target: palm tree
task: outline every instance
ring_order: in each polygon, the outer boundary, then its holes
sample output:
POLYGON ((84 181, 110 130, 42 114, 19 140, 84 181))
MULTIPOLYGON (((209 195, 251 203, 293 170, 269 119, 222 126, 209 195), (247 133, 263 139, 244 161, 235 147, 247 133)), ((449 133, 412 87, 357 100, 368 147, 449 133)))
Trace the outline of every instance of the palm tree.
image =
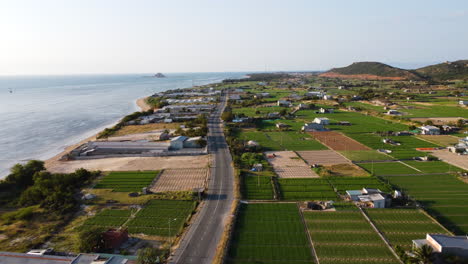
POLYGON ((414 252, 415 258, 417 261, 417 263, 424 264, 429 264, 433 263, 433 249, 431 246, 427 245, 424 245, 419 248, 417 248, 414 252))

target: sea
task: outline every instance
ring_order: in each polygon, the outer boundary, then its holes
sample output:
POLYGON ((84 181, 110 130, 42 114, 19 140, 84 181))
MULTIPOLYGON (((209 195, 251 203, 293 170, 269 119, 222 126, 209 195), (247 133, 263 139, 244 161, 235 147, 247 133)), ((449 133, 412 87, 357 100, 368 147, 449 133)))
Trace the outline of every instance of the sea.
POLYGON ((216 83, 229 78, 242 78, 247 73, 225 73, 167 73, 165 78, 155 78, 148 74, 89 75, 49 76, 0 76, 0 178, 4 178, 9 172, 9 168, 17 163, 23 163, 33 159, 45 160, 52 157, 61 152, 67 147, 95 134, 105 128, 113 125, 125 115, 139 110, 136 104, 136 100, 166 90, 216 83))

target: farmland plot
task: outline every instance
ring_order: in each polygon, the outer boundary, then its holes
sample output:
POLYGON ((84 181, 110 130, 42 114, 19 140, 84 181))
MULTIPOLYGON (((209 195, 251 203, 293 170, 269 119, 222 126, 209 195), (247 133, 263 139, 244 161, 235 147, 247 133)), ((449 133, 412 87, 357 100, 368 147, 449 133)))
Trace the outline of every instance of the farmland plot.
POLYGON ((268 162, 272 165, 275 171, 280 178, 318 178, 319 176, 301 159, 294 152, 290 151, 278 151, 276 152, 266 152, 268 162))
POLYGON ((423 205, 425 209, 450 231, 460 235, 468 233, 468 184, 459 180, 453 175, 442 174, 440 175, 401 176, 389 176, 385 177, 389 182, 405 192, 418 201, 423 205))
POLYGON ((296 204, 287 204, 283 203, 265 204, 256 203, 254 204, 241 204, 236 222, 231 244, 226 262, 227 264, 254 263, 270 264, 279 263, 287 263, 308 264, 313 263, 312 251, 296 204))
POLYGON ((148 187, 152 183, 153 179, 157 176, 158 172, 154 171, 146 172, 135 171, 131 172, 112 172, 103 178, 94 188, 101 189, 111 189, 117 192, 136 192, 141 191, 143 187, 148 187))
POLYGON ((367 263, 398 263, 397 259, 393 256, 390 250, 379 236, 356 208, 350 208, 341 211, 331 212, 311 212, 304 212, 304 217, 315 249, 319 260, 321 264, 352 263, 352 264, 367 263))
POLYGON ((369 172, 374 174, 377 175, 394 175, 413 174, 417 174, 422 173, 422 172, 411 167, 404 164, 406 163, 403 162, 375 162, 371 163, 359 163, 358 165, 360 166, 369 172))
POLYGON ((242 171, 242 180, 241 191, 243 199, 252 200, 269 200, 273 199, 273 192, 271 180, 271 176, 264 176, 264 174, 247 171, 242 171))
POLYGON ((323 131, 321 132, 309 132, 314 138, 323 144, 334 150, 341 151, 364 150, 370 150, 368 147, 338 132, 332 131, 323 131))
POLYGON ((342 164, 351 163, 350 160, 349 160, 338 153, 332 150, 319 150, 317 151, 299 151, 298 153, 309 165, 316 164, 325 165, 329 165, 342 164))
POLYGON ((379 189, 384 192, 391 192, 391 187, 382 182, 376 177, 356 177, 352 178, 332 177, 327 178, 331 184, 340 194, 345 195, 347 190, 360 190, 363 188, 372 188, 379 189))
POLYGON ((205 187, 205 184, 209 175, 209 169, 205 168, 189 168, 185 169, 168 169, 164 170, 158 178, 150 189, 152 192, 179 191, 187 191, 192 190, 195 188, 201 188, 205 187))
POLYGON ((128 227, 129 233, 136 234, 143 233, 141 234, 168 237, 174 236, 181 232, 184 224, 188 219, 195 207, 196 203, 193 201, 160 200, 159 200, 152 200, 146 204, 144 208, 137 213, 134 218, 128 222, 128 227))
POLYGON ((419 209, 388 209, 366 209, 367 214, 377 227, 389 241, 392 246, 400 246, 406 250, 410 250, 412 245, 412 240, 425 238, 426 234, 429 233, 445 234, 449 235, 449 233, 431 218, 429 217, 419 209))
POLYGON ((96 226, 104 228, 102 229, 114 228, 118 228, 124 224, 128 219, 133 212, 130 210, 111 209, 107 209, 100 212, 94 216, 88 219, 83 223, 83 227, 90 226, 96 226))
POLYGON ((336 194, 327 180, 323 179, 315 178, 317 179, 278 179, 279 187, 280 197, 285 200, 302 201, 309 201, 318 200, 323 201, 328 200, 332 200, 337 198, 336 194))

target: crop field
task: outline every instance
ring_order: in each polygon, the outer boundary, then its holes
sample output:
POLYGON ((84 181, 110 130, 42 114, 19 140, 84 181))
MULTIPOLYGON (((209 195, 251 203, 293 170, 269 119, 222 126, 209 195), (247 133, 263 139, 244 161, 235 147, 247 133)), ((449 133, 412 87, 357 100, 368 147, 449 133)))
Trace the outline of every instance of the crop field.
POLYGON ((296 204, 287 204, 283 203, 267 204, 256 203, 254 204, 241 204, 236 222, 231 244, 225 264, 247 264, 260 263, 264 264, 285 263, 308 264, 313 263, 312 250, 308 239, 296 204))
POLYGON ((252 140, 257 142, 265 149, 275 151, 273 150, 278 150, 278 151, 283 149, 279 142, 273 141, 269 138, 267 136, 264 132, 254 131, 242 131, 239 136, 239 138, 244 140, 247 141, 252 140))
POLYGON ((413 107, 412 109, 403 109, 400 111, 407 113, 409 117, 468 117, 468 109, 456 106, 436 105, 434 104, 430 105, 410 104, 402 103, 406 105, 413 107))
POLYGON ((263 116, 269 113, 277 112, 281 112, 284 109, 289 110, 289 108, 283 107, 273 106, 271 107, 247 107, 237 108, 233 108, 232 111, 234 115, 243 114, 247 116, 252 117, 263 116), (258 115, 255 111, 259 111, 258 115))
POLYGON ((338 132, 332 131, 325 131, 321 132, 307 132, 310 134, 317 140, 323 144, 334 150, 341 151, 364 150, 370 150, 368 147, 338 132))
POLYGON ((360 151, 340 151, 341 154, 347 158, 351 160, 356 162, 363 161, 371 161, 388 160, 392 160, 393 158, 385 154, 378 152, 374 150, 369 150, 367 151, 364 150, 360 151))
POLYGON ((326 179, 314 178, 316 179, 278 179, 280 195, 283 200, 304 201, 320 200, 323 201, 328 200, 332 200, 337 198, 336 194, 326 179))
POLYGON ((137 213, 128 223, 128 227, 129 233, 136 234, 143 233, 141 234, 167 237, 176 236, 182 229, 184 224, 195 208, 195 201, 158 200, 151 200, 146 204, 144 208, 137 213))
POLYGON ((321 264, 349 263, 353 264, 370 263, 398 263, 388 247, 356 208, 348 208, 340 211, 332 212, 311 212, 313 211, 304 212, 304 217, 315 249, 319 260, 321 264))
POLYGON ((307 122, 311 122, 314 118, 319 117, 326 117, 330 119, 330 123, 327 127, 333 130, 342 132, 346 134, 351 133, 371 133, 377 131, 403 131, 408 129, 408 126, 372 116, 368 116, 363 114, 354 112, 350 112, 338 110, 333 113, 327 114, 315 114, 316 110, 302 110, 295 113, 299 120, 300 119, 306 120, 307 122), (344 126, 333 124, 340 121, 347 121, 351 123, 351 126, 344 126))
POLYGON ((151 184, 153 180, 157 175, 159 171, 146 171, 144 172, 134 171, 132 172, 112 172, 104 177, 95 187, 99 189, 111 189, 117 192, 136 192, 141 191, 143 187, 147 187, 151 184))
POLYGON ((308 150, 324 150, 328 148, 316 140, 315 140, 307 134, 303 134, 293 131, 288 131, 284 132, 265 132, 266 136, 272 141, 278 142, 283 148, 283 149, 295 151, 308 150))
POLYGON ((346 194, 346 190, 360 190, 363 188, 374 188, 379 189, 384 192, 390 192, 391 190, 390 186, 387 185, 375 177, 355 177, 351 178, 333 177, 329 177, 328 179, 331 185, 342 195, 346 194))
POLYGON ((344 164, 351 163, 350 160, 349 160, 338 153, 332 150, 321 150, 317 151, 299 151, 298 154, 310 165, 314 164, 327 165, 344 164))
POLYGON ((264 177, 265 173, 259 173, 247 171, 242 171, 242 180, 241 191, 243 199, 250 200, 273 200, 273 192, 271 180, 271 176, 265 176, 264 177))
POLYGON ((131 210, 107 209, 100 212, 94 216, 88 219, 83 223, 83 227, 90 226, 97 226, 105 228, 117 228, 123 225, 128 219, 131 216, 132 212, 131 210))
POLYGON ((381 162, 363 163, 359 163, 358 165, 367 170, 367 171, 376 175, 389 175, 412 174, 418 174, 422 172, 417 170, 403 164, 407 161, 403 162, 381 162))
POLYGON ((393 151, 389 155, 398 159, 410 159, 414 157, 427 155, 427 154, 416 150, 416 148, 425 148, 438 147, 438 145, 419 139, 414 136, 394 136, 384 137, 371 133, 366 134, 349 134, 347 135, 367 146, 373 149, 385 149, 393 151), (381 141, 385 138, 389 138, 397 142, 401 145, 396 145, 386 144, 381 141))
POLYGON ((448 234, 448 232, 419 209, 391 209, 388 208, 384 209, 367 209, 366 211, 368 215, 377 227, 389 241, 392 246, 401 246, 406 250, 410 250, 412 246, 412 240, 425 238, 427 233, 448 234))
POLYGON ((454 136, 448 135, 420 135, 416 136, 424 140, 429 141, 435 144, 442 146, 447 146, 452 145, 458 143, 458 138, 454 136))
POLYGON ((461 181, 454 175, 444 174, 439 175, 402 176, 391 176, 385 177, 389 182, 421 203, 427 211, 449 230, 457 234, 462 235, 468 233, 468 203, 468 184, 461 181))
POLYGON ((461 169, 449 164, 442 161, 426 161, 428 162, 422 161, 404 161, 404 163, 405 163, 413 167, 414 167, 424 173, 446 173, 458 171, 462 171, 462 169, 461 169))
POLYGON ((274 132, 250 131, 242 131, 238 137, 246 141, 251 140, 256 141, 263 147, 267 150, 273 151, 278 150, 291 150, 295 151, 304 150, 320 150, 327 149, 327 147, 322 145, 321 143, 315 140, 307 134, 303 134, 294 131, 274 132))
POLYGON ((150 189, 152 192, 179 191, 187 191, 192 190, 195 188, 201 188, 205 187, 205 184, 209 174, 209 169, 205 168, 188 168, 184 169, 167 169, 163 171, 154 184, 150 189))

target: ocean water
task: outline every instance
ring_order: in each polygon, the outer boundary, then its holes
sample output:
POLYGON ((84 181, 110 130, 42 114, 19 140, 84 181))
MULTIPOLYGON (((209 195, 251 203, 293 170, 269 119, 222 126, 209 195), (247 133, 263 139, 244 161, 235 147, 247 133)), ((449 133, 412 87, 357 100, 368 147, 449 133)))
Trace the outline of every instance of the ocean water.
POLYGON ((0 178, 5 177, 12 165, 34 159, 47 159, 61 152, 65 147, 78 142, 117 122, 123 116, 140 109, 136 106, 136 100, 154 93, 171 89, 191 87, 193 85, 201 85, 218 82, 227 78, 242 78, 246 73, 174 73, 166 74, 167 78, 150 78, 147 74, 111 75, 41 76, 22 76, 0 77, 0 178))

